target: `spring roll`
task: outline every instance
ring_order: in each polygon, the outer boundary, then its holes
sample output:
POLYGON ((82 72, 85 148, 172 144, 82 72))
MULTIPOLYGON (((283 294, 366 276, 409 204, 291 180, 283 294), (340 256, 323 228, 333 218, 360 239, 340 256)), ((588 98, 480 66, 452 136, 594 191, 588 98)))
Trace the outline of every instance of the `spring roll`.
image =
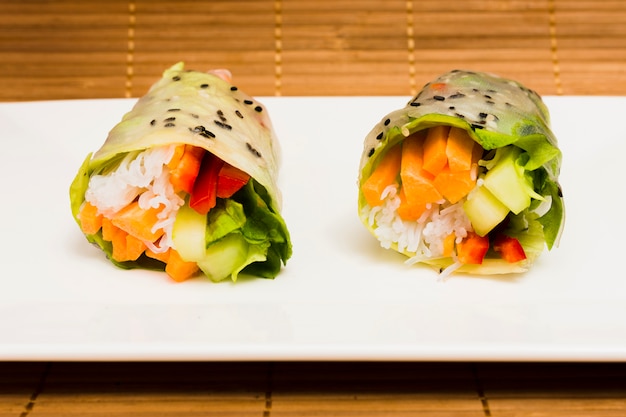
POLYGON ((162 269, 174 280, 181 281, 203 273, 215 282, 228 277, 235 281, 241 273, 267 278, 275 277, 292 253, 290 236, 281 212, 281 194, 278 185, 279 145, 269 117, 264 106, 232 85, 229 70, 202 72, 185 69, 184 63, 178 63, 165 71, 162 76, 109 133, 102 147, 86 157, 70 188, 72 214, 88 240, 101 248, 115 265, 124 268, 162 269))
POLYGON ((359 170, 358 217, 384 248, 392 249, 407 256, 406 263, 426 263, 445 273, 501 274, 526 272, 544 249, 558 245, 565 218, 563 196, 558 180, 562 157, 557 141, 551 129, 548 109, 537 93, 515 81, 487 73, 453 70, 430 82, 402 108, 389 113, 372 129, 365 139, 359 170))

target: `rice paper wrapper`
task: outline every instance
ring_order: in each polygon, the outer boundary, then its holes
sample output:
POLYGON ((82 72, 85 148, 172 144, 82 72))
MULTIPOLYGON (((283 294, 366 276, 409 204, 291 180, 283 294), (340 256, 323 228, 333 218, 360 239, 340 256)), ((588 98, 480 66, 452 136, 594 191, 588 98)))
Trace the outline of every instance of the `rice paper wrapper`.
MULTIPOLYGON (((280 147, 268 114, 264 106, 229 82, 229 73, 225 69, 206 72, 185 69, 184 63, 180 62, 165 71, 162 76, 109 133, 102 147, 88 156, 71 186, 70 193, 74 217, 78 220, 78 212, 83 202, 89 179, 93 174, 105 172, 117 164, 123 156, 131 152, 175 144, 185 144, 202 148, 229 164, 243 171, 264 188, 270 209, 275 214, 286 240, 283 250, 283 261, 291 255, 291 246, 287 229, 281 216, 282 198, 278 183, 278 174, 280 162, 280 147)), ((125 267, 143 267, 132 262, 119 265, 125 267)), ((96 243, 102 245, 101 239, 96 239, 96 243)), ((87 236, 90 241, 95 236, 87 236)))
MULTIPOLYGON (((489 151, 511 145, 519 148, 527 154, 524 169, 533 173, 535 180, 535 191, 544 198, 543 213, 532 221, 540 225, 542 247, 546 245, 550 249, 559 241, 565 218, 563 198, 558 179, 562 157, 556 138, 550 128, 549 111, 537 93, 517 82, 492 74, 472 71, 452 70, 426 84, 419 93, 408 102, 405 107, 391 112, 380 120, 365 138, 359 169, 359 217, 373 235, 376 227, 368 216, 367 203, 360 188, 388 149, 418 131, 439 125, 446 125, 464 129, 472 139, 483 147, 486 155, 489 151)), ((485 259, 482 265, 465 265, 457 270, 483 274, 521 272, 526 271, 538 254, 536 238, 527 261, 510 264, 499 260, 485 259)), ((442 269, 454 263, 452 258, 429 259, 423 257, 418 261, 430 264, 442 269)), ((416 256, 392 243, 391 248, 399 251, 410 257, 416 256)))

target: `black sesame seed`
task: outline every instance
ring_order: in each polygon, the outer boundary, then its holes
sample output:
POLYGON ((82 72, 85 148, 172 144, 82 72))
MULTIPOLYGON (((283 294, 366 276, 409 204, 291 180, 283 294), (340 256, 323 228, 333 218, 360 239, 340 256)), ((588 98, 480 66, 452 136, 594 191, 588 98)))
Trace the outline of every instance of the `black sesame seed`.
POLYGON ((381 133, 379 133, 376 137, 377 140, 381 140, 382 139, 384 135, 382 131, 381 133))
POLYGON ((156 120, 154 118, 152 121, 151 119, 150 125, 153 126, 156 124, 156 120))
POLYGON ((180 81, 181 79, 181 77, 179 76, 176 76, 172 77, 172 80, 175 81, 180 81))
POLYGON ((232 130, 232 126, 228 124, 222 122, 218 120, 214 120, 214 123, 218 126, 227 130, 232 130))
POLYGON ((465 94, 458 92, 457 93, 450 95, 449 98, 452 99, 462 98, 465 97, 465 94))
POLYGON ((455 116, 460 118, 463 119, 465 118, 465 116, 459 113, 455 113, 455 116))
POLYGON ((244 104, 250 105, 253 104, 253 101, 246 99, 245 101, 244 99, 244 104))
POLYGON ((239 89, 235 86, 231 86, 230 89, 232 91, 236 91, 239 89))
POLYGON ((209 85, 205 83, 203 84, 202 85, 201 83, 200 88, 205 89, 209 87, 209 85))
POLYGON ((261 106, 257 106, 253 109, 257 112, 262 112, 263 108, 261 106))
POLYGON ((487 117, 488 115, 487 113, 481 112, 479 113, 479 117, 483 119, 487 117))
POLYGON ((368 153, 368 157, 370 157, 375 153, 375 149, 373 148, 372 147, 368 153))
POLYGON ((172 122, 176 120, 176 118, 174 117, 170 117, 165 119, 164 118, 164 122, 172 122))
POLYGON ((166 110, 169 112, 176 112, 181 110, 178 108, 172 108, 170 109, 166 110))
POLYGON ((243 116, 239 110, 235 110, 235 114, 240 118, 243 119, 243 116))
POLYGON ((170 122, 167 123, 166 124, 165 122, 164 127, 168 128, 169 127, 175 127, 175 124, 170 122))
POLYGON ((484 97, 488 99, 492 99, 492 97, 490 95, 484 94, 484 97))
POLYGON ((445 97, 444 96, 436 95, 432 97, 434 98, 432 99, 439 101, 444 101, 445 99, 445 97))
POLYGON ((455 110, 455 106, 449 106, 449 110, 455 110))
POLYGON ((211 132, 207 130, 206 129, 204 126, 200 125, 198 126, 197 126, 192 129, 190 127, 190 130, 206 138, 215 138, 215 135, 211 132))
POLYGON ((262 156, 260 152, 253 147, 250 143, 246 143, 247 149, 257 157, 261 157, 262 156))
POLYGON ((473 130, 480 129, 484 129, 484 126, 483 126, 479 124, 471 124, 471 126, 473 130))
POLYGON ((413 102, 409 104, 411 105, 409 106, 418 107, 422 104, 418 102, 413 102))
POLYGON ((384 122, 384 125, 387 126, 390 124, 390 119, 386 119, 384 122))
POLYGON ((494 105, 495 103, 494 101, 490 100, 486 100, 485 103, 490 105, 494 105))

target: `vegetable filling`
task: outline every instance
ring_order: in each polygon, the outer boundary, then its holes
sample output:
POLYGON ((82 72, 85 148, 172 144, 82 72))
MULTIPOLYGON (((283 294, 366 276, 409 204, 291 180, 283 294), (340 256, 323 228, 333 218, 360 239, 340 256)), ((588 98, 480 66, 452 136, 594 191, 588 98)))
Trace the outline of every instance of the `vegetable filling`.
POLYGON ((118 263, 138 260, 142 256, 164 262, 166 272, 176 281, 185 281, 201 269, 213 279, 219 280, 232 273, 234 278, 245 267, 255 261, 265 261, 270 256, 286 256, 275 248, 270 251, 271 239, 284 242, 280 237, 276 239, 252 233, 245 227, 249 214, 253 221, 272 216, 263 199, 263 190, 248 186, 251 176, 203 149, 189 145, 169 145, 126 154, 114 169, 91 176, 79 217, 81 228, 86 235, 98 235, 111 244, 111 258, 118 263), (230 268, 209 275, 204 267, 216 271, 215 264, 225 263, 214 248, 210 260, 208 247, 221 240, 221 249, 240 256, 230 260, 230 268), (241 191, 247 195, 236 198, 249 206, 251 202, 257 206, 246 211, 241 203, 224 204, 241 191), (228 231, 208 237, 207 226, 214 229, 220 225, 228 231), (233 227, 233 212, 239 221, 233 227), (226 239, 228 234, 241 236, 236 239, 231 236, 226 239), (188 214, 177 216, 184 209, 188 214), (189 241, 197 244, 190 248, 189 241))
MULTIPOLYGON (((443 262, 448 267, 454 269, 470 264, 481 265, 485 259, 499 259, 509 263, 523 263, 529 255, 520 241, 520 232, 528 232, 530 222, 539 216, 533 212, 545 198, 533 191, 533 172, 524 170, 525 152, 512 145, 487 152, 462 128, 440 125, 416 132, 391 147, 382 155, 368 178, 362 183, 361 191, 366 203, 362 208, 364 217, 383 247, 396 249, 410 257, 408 263, 424 262, 447 258, 453 263, 443 262)), ((526 245, 532 256, 542 246, 532 241, 526 245)))

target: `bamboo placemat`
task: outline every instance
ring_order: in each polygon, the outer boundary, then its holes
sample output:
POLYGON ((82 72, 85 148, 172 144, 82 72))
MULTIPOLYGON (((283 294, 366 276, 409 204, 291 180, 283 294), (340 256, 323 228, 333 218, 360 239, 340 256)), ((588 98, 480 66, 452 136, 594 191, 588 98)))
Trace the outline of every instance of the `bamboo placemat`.
POLYGON ((454 68, 490 71, 519 80, 544 95, 626 95, 626 2, 619 0, 234 0, 195 1, 133 0, 84 1, 78 0, 0 0, 0 101, 88 98, 133 97, 143 95, 164 69, 181 60, 193 69, 229 68, 238 86, 253 95, 315 96, 334 95, 409 95, 438 74, 454 68))
POLYGON ((446 416, 479 417, 491 416, 620 417, 626 414, 626 364, 469 363, 282 363, 242 363, 0 363, 0 416, 156 416, 249 416, 266 417, 289 416, 411 416, 442 417, 446 416))

